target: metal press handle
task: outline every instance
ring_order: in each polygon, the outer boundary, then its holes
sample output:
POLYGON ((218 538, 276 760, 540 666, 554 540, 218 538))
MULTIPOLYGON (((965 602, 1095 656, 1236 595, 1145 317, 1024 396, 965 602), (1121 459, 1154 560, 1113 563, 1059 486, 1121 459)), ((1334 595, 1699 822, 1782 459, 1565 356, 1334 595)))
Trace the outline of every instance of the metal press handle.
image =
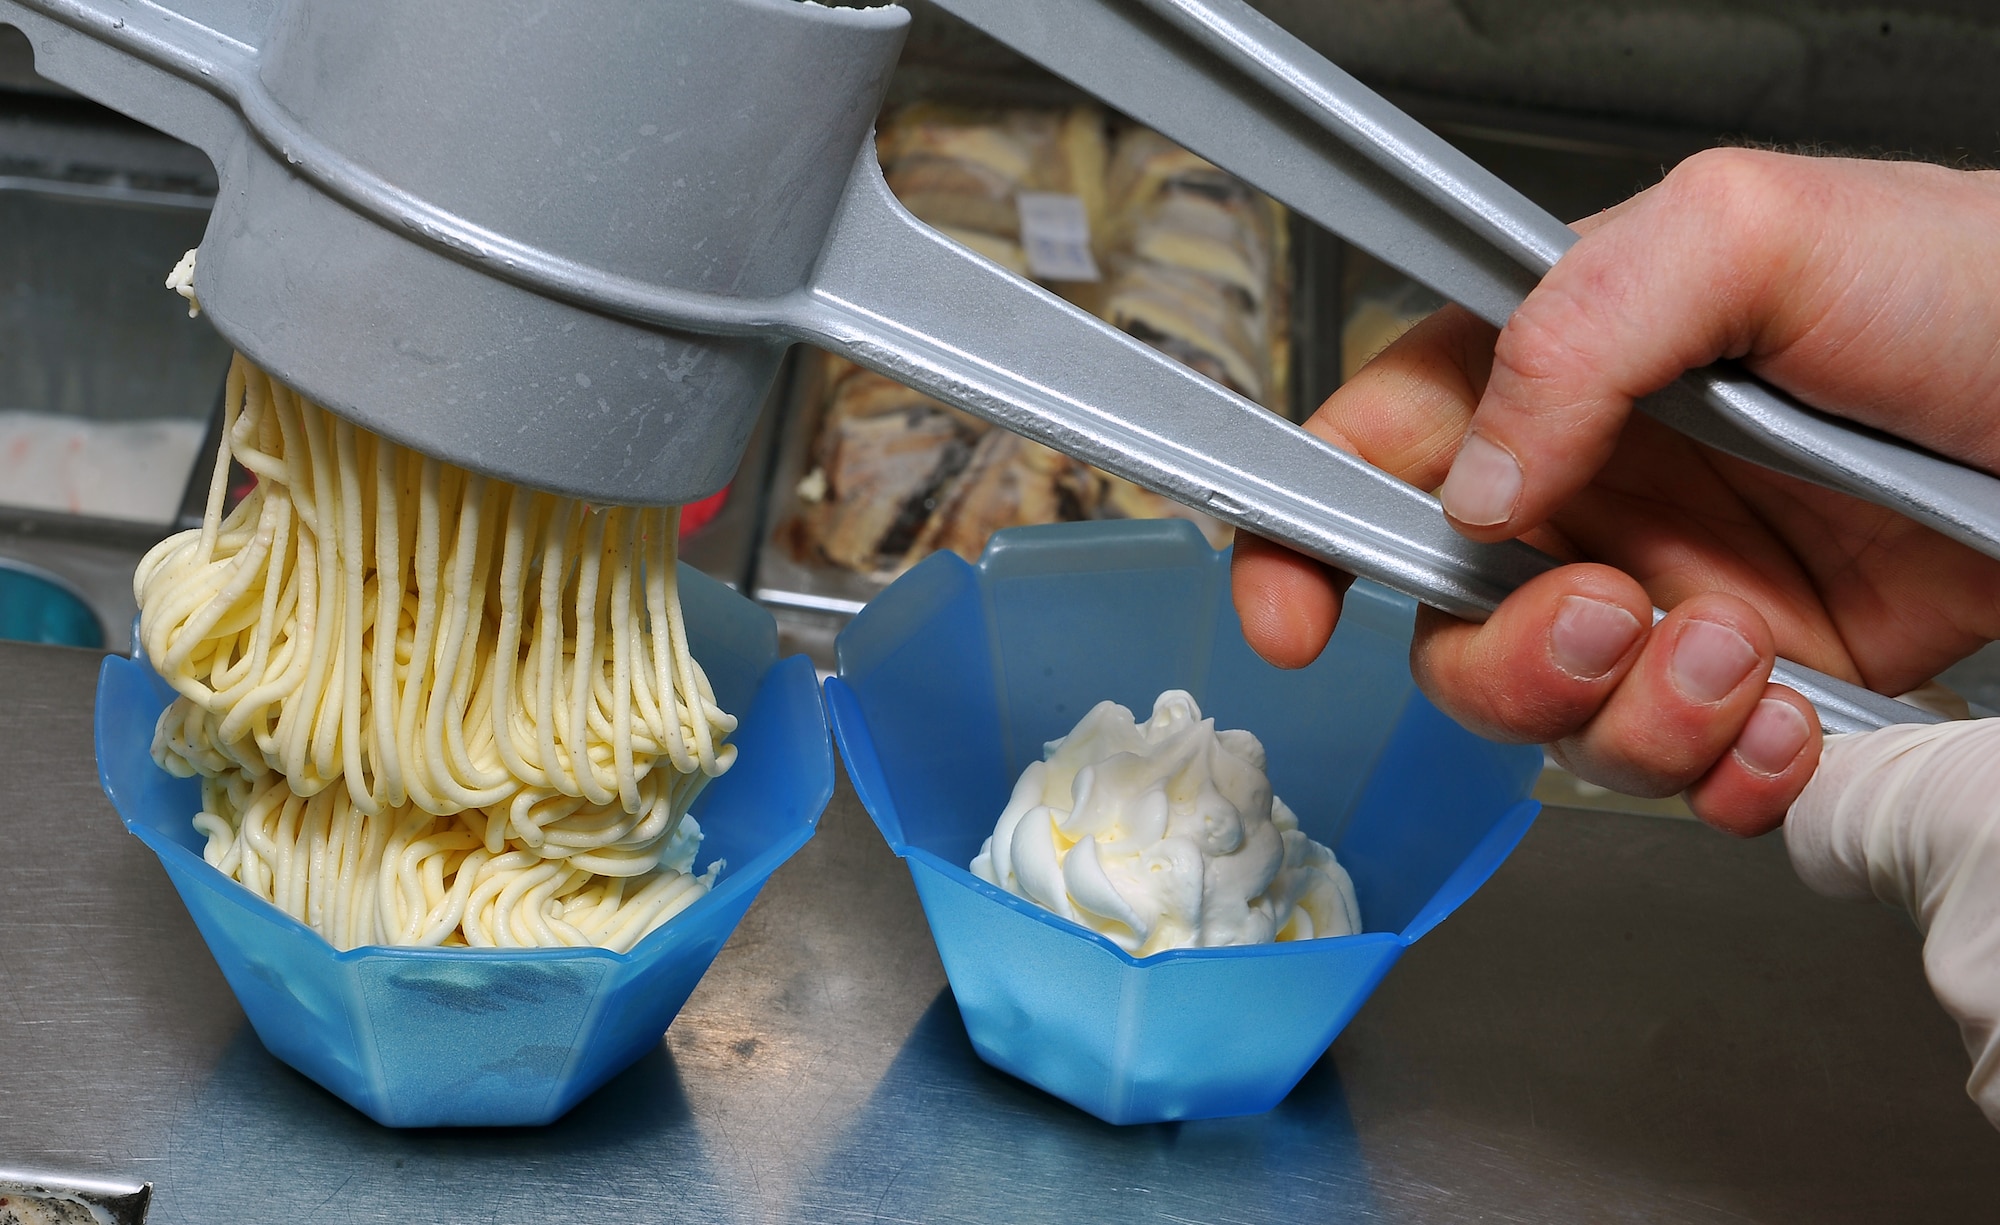
MULTIPOLYGON (((1157 129, 1497 326, 1578 237, 1568 227, 1240 0, 938 0, 941 6, 1139 120, 1157 129)), ((2000 557, 2000 480, 1907 443, 1817 413, 1730 363, 1687 374, 1673 389, 1639 403, 1640 409, 1697 440, 1744 459, 1896 510, 1990 556, 2000 557)))
POLYGON ((889 191, 870 148, 862 151, 812 283, 807 340, 1001 425, 1252 531, 1398 589, 1461 617, 1482 619, 1516 586, 1558 563, 1518 541, 1484 545, 1467 539, 1446 522, 1435 498, 1319 438, 932 230, 909 213, 889 191))
POLYGON ((132 5, 99 0, 0 0, 0 22, 20 28, 34 47, 37 73, 203 150, 219 167, 245 131, 236 100, 243 81, 254 73, 256 48, 242 40, 260 34, 270 6, 257 0, 214 0, 202 6, 200 21, 160 5, 132 5))
MULTIPOLYGON (((1482 621, 1516 586, 1560 563, 1523 543, 1473 543, 1450 526, 1435 498, 1344 452, 948 239, 918 221, 890 194, 871 148, 862 150, 855 165, 807 300, 790 325, 800 337, 997 423, 1230 522, 1462 617, 1482 621)), ((1938 717, 1782 660, 1773 676, 1813 701, 1827 731, 1849 731, 1938 717)))

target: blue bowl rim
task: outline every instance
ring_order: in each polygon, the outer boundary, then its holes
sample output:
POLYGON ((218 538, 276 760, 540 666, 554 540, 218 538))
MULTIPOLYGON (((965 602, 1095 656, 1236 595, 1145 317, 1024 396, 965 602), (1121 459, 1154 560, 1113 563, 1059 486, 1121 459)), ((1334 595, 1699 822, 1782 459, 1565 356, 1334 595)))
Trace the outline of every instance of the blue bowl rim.
POLYGON ((45 641, 40 644, 101 651, 108 643, 110 636, 99 611, 93 607, 84 591, 74 582, 62 575, 25 560, 10 556, 0 555, 0 575, 10 574, 46 585, 75 604, 74 611, 81 613, 96 633, 96 643, 82 643, 45 641))
POLYGON ((968 868, 890 835, 876 806, 894 801, 880 794, 870 768, 856 769, 856 758, 873 762, 872 742, 865 757, 857 753, 858 741, 873 741, 854 689, 839 674, 825 680, 825 704, 851 785, 883 839, 900 859, 923 864, 951 883, 970 890, 988 902, 1012 909, 1068 936, 1088 941, 1126 965, 1141 969, 1185 961, 1218 961, 1252 958, 1328 956, 1334 949, 1388 943, 1407 948, 1458 909, 1491 875, 1518 845, 1540 812, 1540 802, 1526 796, 1505 808, 1453 873, 1447 877, 1401 932, 1366 931, 1344 936, 1264 944, 1164 950, 1141 958, 1129 953, 1107 937, 972 875, 968 868))
MULTIPOLYGON (((1506 807, 1462 861, 1400 932, 1365 931, 1346 936, 1265 944, 1164 950, 1143 958, 1135 957, 1105 936, 979 878, 963 866, 889 835, 876 805, 894 803, 868 775, 880 771, 855 767, 857 739, 869 750, 862 760, 874 762, 872 734, 853 688, 846 681, 850 660, 842 642, 836 644, 837 673, 824 681, 825 705, 850 783, 878 831, 898 858, 925 865, 953 884, 967 888, 990 903, 1010 908, 1066 935, 1089 941, 1124 964, 1139 969, 1185 961, 1217 961, 1247 958, 1326 956, 1332 949, 1392 943, 1407 948, 1458 909, 1512 853, 1540 813, 1541 804, 1526 795, 1506 807)), ((1212 562, 1230 552, 1209 545, 1192 523, 1181 519, 1102 521, 1007 528, 993 534, 976 563, 948 552, 935 553, 912 570, 956 569, 970 572, 982 588, 990 575, 1011 566, 1018 545, 1062 544, 1085 550, 1103 542, 1107 536, 1124 536, 1137 546, 1206 557, 1212 562)))
MULTIPOLYGON (((830 735, 821 739, 821 751, 825 756, 827 782, 809 820, 796 832, 767 846, 743 866, 732 872, 727 868, 715 887, 625 953, 593 946, 577 948, 460 948, 365 945, 338 951, 322 935, 223 874, 194 852, 147 826, 137 824, 121 809, 116 809, 122 825, 165 862, 171 856, 230 888, 221 892, 261 920, 309 937, 338 965, 365 961, 466 962, 526 962, 607 961, 615 965, 651 961, 659 944, 670 939, 681 918, 723 906, 746 890, 758 888, 814 836, 835 788, 830 735), (751 874, 749 867, 775 855, 768 871, 751 874)), ((116 653, 106 655, 100 669, 100 688, 115 666, 137 667, 156 685, 166 685, 147 663, 116 653)), ((778 658, 766 670, 766 675, 780 667, 800 668, 812 674, 811 661, 801 654, 778 658)), ((831 731, 823 698, 817 702, 822 729, 831 731)), ((99 760, 100 788, 110 795, 105 765, 99 760)))

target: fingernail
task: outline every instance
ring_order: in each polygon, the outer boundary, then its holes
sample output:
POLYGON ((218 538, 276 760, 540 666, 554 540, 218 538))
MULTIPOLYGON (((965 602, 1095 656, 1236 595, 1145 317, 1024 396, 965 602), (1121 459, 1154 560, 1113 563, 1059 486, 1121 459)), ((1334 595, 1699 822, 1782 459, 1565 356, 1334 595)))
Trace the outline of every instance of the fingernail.
POLYGON ((1796 759, 1805 746, 1812 730, 1806 718, 1791 704, 1780 699, 1767 697, 1761 701, 1746 724, 1735 746, 1735 756, 1749 771, 1768 776, 1781 775, 1796 759))
POLYGON ((1691 620, 1682 627, 1675 642, 1671 663, 1672 680, 1685 696, 1697 704, 1712 704, 1727 696, 1746 678, 1758 662, 1757 652, 1745 637, 1728 626, 1706 620, 1691 620))
POLYGON ((1514 458, 1498 445, 1475 433, 1466 437, 1439 493, 1444 508, 1453 518, 1468 525, 1485 526, 1503 523, 1510 518, 1522 488, 1522 473, 1514 458))
POLYGON ((1551 629, 1550 646, 1552 659, 1561 670, 1578 679, 1595 680, 1609 672, 1629 650, 1642 628, 1639 620, 1623 607, 1580 596, 1566 596, 1560 603, 1551 629))

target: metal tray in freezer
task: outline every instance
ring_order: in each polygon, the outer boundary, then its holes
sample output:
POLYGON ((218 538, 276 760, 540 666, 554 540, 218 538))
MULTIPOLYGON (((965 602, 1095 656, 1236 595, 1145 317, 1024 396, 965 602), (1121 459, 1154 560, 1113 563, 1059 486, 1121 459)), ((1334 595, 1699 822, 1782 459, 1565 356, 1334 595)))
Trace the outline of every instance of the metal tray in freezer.
POLYGON ((788 378, 781 379, 783 412, 756 561, 755 598, 771 606, 846 617, 858 612, 885 584, 868 576, 810 558, 792 539, 792 524, 802 505, 797 488, 811 467, 811 453, 825 406, 826 355, 802 346, 794 349, 788 378))

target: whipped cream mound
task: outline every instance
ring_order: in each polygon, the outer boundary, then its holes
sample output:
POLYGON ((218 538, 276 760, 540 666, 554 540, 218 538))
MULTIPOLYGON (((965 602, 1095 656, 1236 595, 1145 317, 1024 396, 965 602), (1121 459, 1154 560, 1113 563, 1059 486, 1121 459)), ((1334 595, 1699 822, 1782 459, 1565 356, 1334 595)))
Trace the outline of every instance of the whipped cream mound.
POLYGON ((1261 741, 1245 730, 1217 730, 1188 693, 1172 689, 1157 697, 1150 720, 1138 724, 1130 710, 1109 700, 1099 704, 1023 772, 993 832, 970 867, 976 876, 1105 936, 1136 957, 1182 947, 1213 947, 1353 934, 1362 930, 1353 884, 1331 850, 1304 835, 1293 812, 1271 792, 1261 741))

